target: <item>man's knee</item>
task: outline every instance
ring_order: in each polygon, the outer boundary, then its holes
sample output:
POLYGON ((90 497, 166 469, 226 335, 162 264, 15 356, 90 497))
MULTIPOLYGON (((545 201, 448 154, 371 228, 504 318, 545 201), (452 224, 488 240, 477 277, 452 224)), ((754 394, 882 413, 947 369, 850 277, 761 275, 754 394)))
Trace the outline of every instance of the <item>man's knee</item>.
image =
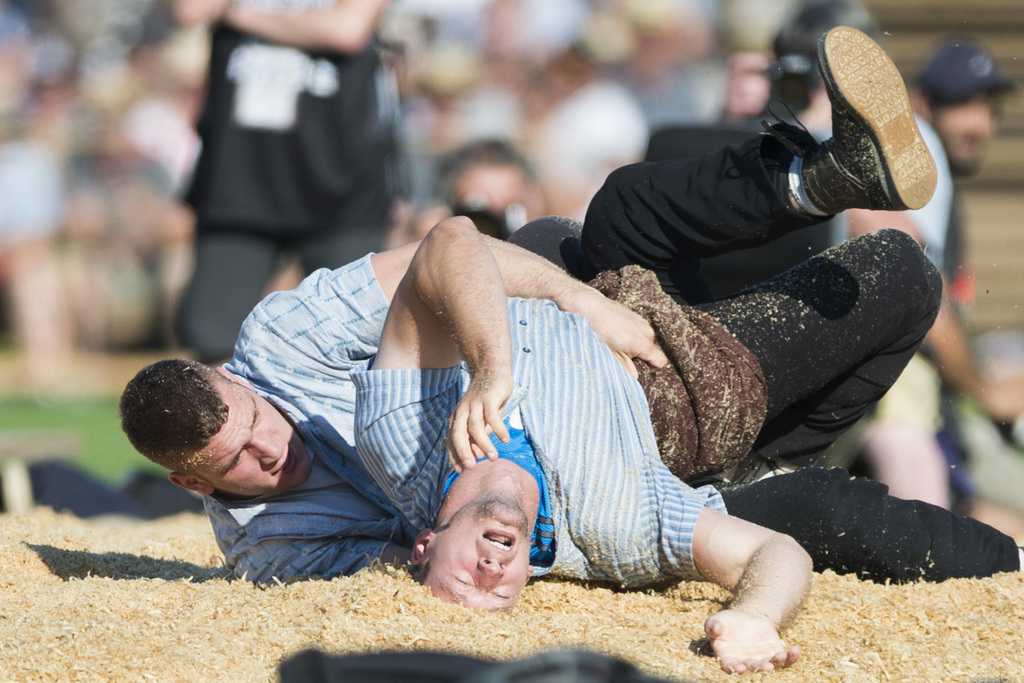
MULTIPOLYGON (((879 257, 891 266, 885 270, 901 280, 892 285, 902 284, 906 286, 907 293, 915 296, 924 311, 934 311, 938 309, 942 294, 942 282, 940 273, 914 238, 906 232, 890 228, 886 228, 868 234, 864 236, 880 243, 877 249, 879 257)), ((900 291, 900 297, 904 296, 904 292, 900 291)))

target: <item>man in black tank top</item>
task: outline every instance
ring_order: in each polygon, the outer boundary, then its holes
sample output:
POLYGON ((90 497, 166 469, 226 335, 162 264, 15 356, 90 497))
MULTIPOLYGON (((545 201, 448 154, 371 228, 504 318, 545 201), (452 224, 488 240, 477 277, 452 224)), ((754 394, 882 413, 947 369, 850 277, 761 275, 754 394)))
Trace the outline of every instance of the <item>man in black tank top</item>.
POLYGON ((181 343, 203 361, 214 362, 230 357, 240 324, 258 300, 284 255, 295 255, 306 273, 321 267, 336 268, 380 247, 399 182, 396 149, 397 98, 394 78, 375 39, 376 24, 388 2, 379 0, 356 7, 333 0, 175 0, 175 10, 181 24, 212 23, 212 38, 206 100, 197 127, 203 146, 186 199, 196 213, 196 269, 183 298, 178 330, 181 343))

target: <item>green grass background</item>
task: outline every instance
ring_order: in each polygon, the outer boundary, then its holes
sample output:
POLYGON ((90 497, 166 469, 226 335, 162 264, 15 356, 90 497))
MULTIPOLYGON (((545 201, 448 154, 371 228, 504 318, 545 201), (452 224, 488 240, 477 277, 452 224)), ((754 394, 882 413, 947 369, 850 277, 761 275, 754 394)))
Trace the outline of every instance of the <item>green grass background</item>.
POLYGON ((77 432, 83 446, 80 455, 73 463, 103 480, 115 484, 122 483, 129 472, 140 469, 159 472, 163 471, 136 452, 120 429, 117 412, 117 398, 62 399, 10 398, 0 401, 0 430, 67 430, 77 432))

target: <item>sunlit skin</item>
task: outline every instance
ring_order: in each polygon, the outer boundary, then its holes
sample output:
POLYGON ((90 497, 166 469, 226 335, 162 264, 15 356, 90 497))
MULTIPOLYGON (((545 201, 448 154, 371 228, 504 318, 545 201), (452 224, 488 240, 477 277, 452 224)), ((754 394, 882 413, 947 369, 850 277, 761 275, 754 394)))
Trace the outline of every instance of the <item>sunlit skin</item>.
POLYGON ((427 552, 430 558, 429 572, 424 582, 435 596, 471 609, 506 610, 514 607, 533 570, 529 563, 529 534, 516 520, 525 520, 524 513, 516 506, 499 502, 488 511, 475 504, 464 506, 444 525, 433 531, 428 530, 419 535, 413 550, 413 561, 421 560, 427 552))
POLYGON ((305 482, 311 473, 312 463, 304 443, 292 424, 278 408, 257 393, 241 379, 225 371, 217 369, 226 379, 215 383, 217 391, 228 408, 228 415, 224 425, 199 455, 204 459, 197 474, 171 473, 170 478, 176 485, 208 495, 215 493, 232 498, 249 498, 290 490, 305 482))
POLYGON ((539 494, 536 483, 522 468, 506 460, 484 460, 462 474, 449 491, 441 507, 435 528, 425 530, 417 536, 411 553, 414 564, 428 564, 429 572, 423 581, 437 597, 474 609, 509 610, 515 605, 532 572, 529 562, 530 532, 536 519, 539 494))

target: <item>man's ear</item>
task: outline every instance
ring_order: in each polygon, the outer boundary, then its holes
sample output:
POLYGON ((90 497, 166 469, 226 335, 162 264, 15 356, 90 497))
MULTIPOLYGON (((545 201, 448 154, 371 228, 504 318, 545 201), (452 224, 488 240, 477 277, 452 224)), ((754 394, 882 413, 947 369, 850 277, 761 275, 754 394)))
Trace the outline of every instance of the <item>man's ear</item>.
POLYGON ((215 370, 216 372, 231 381, 248 388, 253 389, 252 385, 245 379, 228 371, 219 365, 215 370))
POLYGON ((411 552, 410 560, 412 564, 418 565, 427 562, 428 548, 435 535, 434 529, 426 529, 417 534, 411 552))
POLYGON ((206 495, 211 495, 215 492, 215 487, 202 479, 193 475, 187 475, 177 472, 171 472, 168 476, 170 481, 177 486, 206 495))

